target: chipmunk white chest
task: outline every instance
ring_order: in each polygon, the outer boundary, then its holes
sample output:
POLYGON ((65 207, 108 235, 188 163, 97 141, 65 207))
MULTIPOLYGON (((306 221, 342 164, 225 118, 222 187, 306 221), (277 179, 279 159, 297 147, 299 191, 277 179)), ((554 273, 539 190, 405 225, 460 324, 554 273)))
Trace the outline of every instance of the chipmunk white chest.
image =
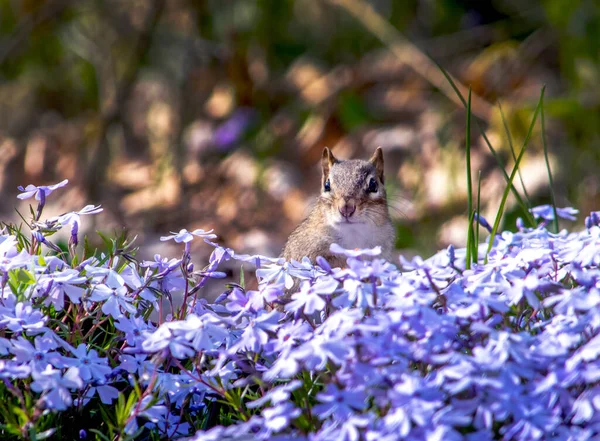
POLYGON ((337 223, 334 227, 339 245, 347 249, 357 249, 372 248, 376 246, 380 246, 384 245, 382 242, 384 233, 380 227, 371 223, 337 223))

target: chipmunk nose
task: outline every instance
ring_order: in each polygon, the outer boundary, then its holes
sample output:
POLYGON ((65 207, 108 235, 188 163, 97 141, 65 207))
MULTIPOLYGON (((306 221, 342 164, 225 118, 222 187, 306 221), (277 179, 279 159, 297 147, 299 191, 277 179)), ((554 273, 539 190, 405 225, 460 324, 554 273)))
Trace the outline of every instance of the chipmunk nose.
POLYGON ((339 211, 341 215, 345 218, 350 218, 356 210, 356 206, 354 202, 352 201, 347 201, 339 207, 339 211))

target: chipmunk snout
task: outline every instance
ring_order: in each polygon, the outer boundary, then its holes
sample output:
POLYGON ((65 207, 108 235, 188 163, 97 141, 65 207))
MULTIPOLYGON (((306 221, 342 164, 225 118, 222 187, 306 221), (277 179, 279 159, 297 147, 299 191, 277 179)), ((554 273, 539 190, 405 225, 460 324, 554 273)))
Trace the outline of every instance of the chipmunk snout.
POLYGON ((352 200, 342 200, 339 204, 338 208, 341 215, 345 218, 349 218, 353 215, 356 210, 356 203, 352 200))

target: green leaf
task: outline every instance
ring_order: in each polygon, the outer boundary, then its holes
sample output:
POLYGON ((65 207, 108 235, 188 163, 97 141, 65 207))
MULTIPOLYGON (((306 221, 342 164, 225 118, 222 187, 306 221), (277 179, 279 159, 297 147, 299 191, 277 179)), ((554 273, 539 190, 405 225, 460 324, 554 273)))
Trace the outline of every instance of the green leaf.
POLYGON ((100 236, 106 247, 110 255, 114 254, 115 242, 113 239, 111 239, 107 236, 101 232, 97 230, 97 234, 100 236))
POLYGON ((90 432, 95 434, 97 438, 96 439, 100 438, 101 439, 105 441, 111 441, 111 438, 108 437, 96 429, 89 429, 90 432))
POLYGON ((36 283, 36 281, 33 275, 28 271, 21 268, 17 270, 16 271, 17 275, 16 276, 18 282, 26 285, 30 285, 36 283))

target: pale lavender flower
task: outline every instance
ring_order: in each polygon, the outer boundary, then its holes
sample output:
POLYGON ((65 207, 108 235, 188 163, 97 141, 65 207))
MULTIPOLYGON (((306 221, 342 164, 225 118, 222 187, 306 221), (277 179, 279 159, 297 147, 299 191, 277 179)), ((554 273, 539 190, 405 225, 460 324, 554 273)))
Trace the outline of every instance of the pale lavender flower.
POLYGON ((0 359, 0 378, 12 381, 14 381, 17 379, 22 379, 29 378, 32 370, 29 364, 24 364, 17 362, 13 360, 0 359))
POLYGON ((115 327, 122 332, 124 332, 127 344, 131 346, 138 346, 147 337, 152 333, 155 328, 153 325, 145 321, 142 316, 136 317, 131 317, 121 316, 114 324, 115 327))
POLYGON ((171 327, 170 323, 165 323, 159 327, 156 331, 145 339, 142 343, 143 350, 149 353, 159 352, 166 349, 170 352, 172 356, 178 359, 183 359, 192 355, 196 352, 194 350, 191 346, 191 342, 183 335, 175 335, 171 327))
POLYGON ((0 307, 0 329, 5 327, 11 331, 16 333, 25 331, 29 335, 35 335, 48 329, 45 326, 47 319, 39 310, 33 308, 29 302, 19 302, 12 308, 4 308, 0 307))
POLYGON ((82 343, 76 348, 71 351, 75 358, 68 358, 67 361, 68 366, 74 367, 78 368, 80 377, 85 381, 95 380, 103 382, 112 370, 108 364, 108 359, 99 357, 98 352, 94 349, 88 350, 86 343, 82 343))
POLYGON ((185 229, 181 229, 178 233, 173 232, 168 236, 163 236, 159 239, 162 241, 167 241, 172 239, 178 243, 187 243, 192 241, 195 236, 205 239, 213 239, 217 237, 216 234, 212 234, 213 230, 206 231, 202 229, 197 229, 191 232, 185 229))
POLYGON ((34 345, 22 336, 11 340, 12 346, 9 351, 15 356, 16 361, 23 364, 27 364, 35 371, 40 372, 44 370, 49 364, 56 368, 63 368, 67 366, 67 358, 54 350, 58 347, 55 342, 42 336, 37 336, 34 340, 34 345))
POLYGON ((137 412, 137 405, 133 408, 130 417, 132 417, 125 428, 125 433, 130 435, 137 431, 138 427, 137 418, 143 418, 148 420, 152 423, 157 423, 164 420, 167 416, 168 410, 166 405, 153 403, 157 400, 152 395, 148 395, 141 399, 141 411, 137 412))
POLYGON ((289 273, 289 262, 286 262, 282 265, 270 264, 262 267, 256 271, 256 276, 261 284, 265 284, 269 283, 283 286, 287 289, 291 289, 294 284, 294 279, 289 273))
MULTIPOLYGON (((227 310, 232 312, 249 311, 257 311, 264 307, 264 302, 258 291, 245 291, 239 288, 235 287, 226 295, 227 301, 225 306, 227 310)), ((215 303, 219 303, 216 300, 215 303)))
POLYGON ((325 277, 318 280, 312 285, 308 282, 303 282, 299 292, 291 295, 292 301, 285 305, 285 309, 288 311, 298 312, 302 311, 305 313, 310 315, 317 311, 322 311, 326 305, 326 301, 322 297, 330 295, 338 288, 338 281, 329 277, 325 277))
POLYGON ((77 368, 70 368, 63 375, 61 371, 48 365, 45 370, 41 371, 33 370, 32 375, 33 381, 30 387, 35 392, 42 393, 41 399, 48 409, 56 411, 61 411, 65 410, 72 405, 73 400, 70 390, 80 389, 84 384, 80 376, 77 368))
POLYGON ((155 369, 155 365, 149 360, 147 354, 135 354, 133 355, 123 354, 119 356, 120 368, 130 373, 134 374, 134 373, 141 377, 146 374, 151 374, 155 369))
POLYGON ((169 412, 164 417, 155 422, 146 423, 145 426, 150 429, 157 429, 161 433, 166 435, 168 439, 172 439, 176 436, 179 437, 189 435, 192 428, 190 424, 182 420, 179 414, 176 415, 169 412))
POLYGON ((104 302, 102 305, 102 311, 106 314, 110 314, 113 318, 118 319, 123 315, 121 308, 126 312, 131 313, 136 313, 136 308, 132 303, 133 299, 129 295, 127 288, 123 286, 113 289, 103 284, 97 285, 88 298, 90 301, 97 302, 104 302))
POLYGON ((289 402, 285 402, 273 407, 264 409, 262 412, 262 416, 264 419, 264 427, 271 433, 277 433, 290 426, 290 421, 299 416, 301 412, 296 406, 289 402))
POLYGON ((157 269, 159 274, 168 272, 174 270, 180 266, 182 261, 181 259, 172 259, 164 258, 158 254, 154 254, 154 261, 144 261, 139 265, 143 267, 153 268, 157 269))
POLYGON ((259 352, 264 345, 269 341, 269 334, 274 332, 279 326, 278 322, 283 315, 277 311, 272 311, 268 313, 265 312, 249 319, 248 324, 245 328, 237 344, 232 347, 233 352, 242 349, 259 352))
POLYGON ((59 224, 64 226, 69 225, 81 225, 81 216, 86 215, 97 214, 103 211, 100 205, 97 206, 93 205, 87 205, 80 210, 67 213, 54 217, 48 219, 48 222, 56 222, 59 224))
MULTIPOLYGON (((550 205, 542 205, 535 207, 531 208, 530 211, 534 216, 536 218, 540 218, 545 220, 550 221, 554 220, 554 208, 550 205)), ((556 207, 557 217, 570 220, 575 221, 576 219, 575 215, 579 213, 579 210, 570 207, 560 208, 556 207)))
POLYGON ((193 314, 188 315, 184 322, 174 322, 169 325, 177 334, 181 334, 186 340, 190 341, 193 348, 198 351, 214 350, 220 347, 229 336, 229 332, 221 319, 214 315, 208 313, 200 316, 193 314))
MULTIPOLYGON (((47 305, 52 304, 56 310, 61 311, 64 307, 64 295, 66 294, 72 303, 79 304, 81 298, 85 291, 80 285, 86 282, 87 278, 80 275, 77 270, 67 269, 63 271, 42 276, 38 282, 46 297, 43 302, 47 305)), ((39 294, 39 290, 36 294, 39 294)))
POLYGON ((99 384, 87 390, 85 396, 80 399, 75 400, 75 405, 79 405, 86 406, 91 399, 97 394, 103 404, 107 405, 111 405, 115 399, 117 399, 119 395, 119 390, 112 386, 104 384, 99 384))
POLYGON ((17 253, 15 248, 15 253, 13 254, 10 248, 3 253, 0 247, 0 273, 4 273, 6 274, 10 271, 17 268, 22 268, 27 267, 31 264, 32 260, 32 256, 24 250, 17 253))
POLYGON ((325 419, 331 416, 337 419, 345 420, 353 415, 357 411, 365 409, 367 405, 367 396, 364 391, 358 390, 342 390, 333 384, 329 384, 324 391, 317 394, 316 398, 321 404, 314 405, 314 411, 320 419, 325 419))
POLYGON ((30 184, 25 187, 19 186, 18 188, 22 193, 17 196, 18 199, 24 200, 34 196, 36 200, 40 201, 44 201, 47 196, 57 189, 65 186, 69 183, 67 178, 59 183, 47 186, 35 186, 30 184))

